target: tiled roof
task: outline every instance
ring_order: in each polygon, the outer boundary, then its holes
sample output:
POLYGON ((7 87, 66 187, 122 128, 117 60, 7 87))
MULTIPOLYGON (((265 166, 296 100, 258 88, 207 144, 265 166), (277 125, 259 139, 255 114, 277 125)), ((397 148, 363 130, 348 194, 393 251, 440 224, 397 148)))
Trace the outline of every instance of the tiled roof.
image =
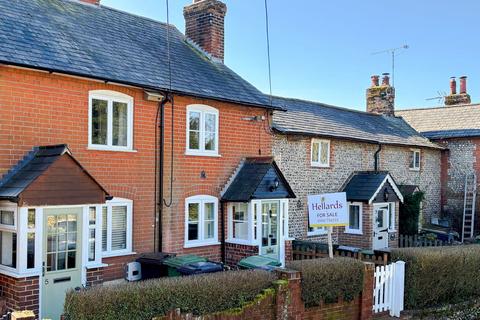
MULTIPOLYGON (((395 185, 394 180, 389 177, 389 172, 384 172, 364 171, 362 172, 357 172, 352 175, 346 183, 341 192, 346 192, 346 196, 348 201, 369 201, 375 196, 375 192, 379 189, 386 180, 388 176, 395 185)), ((394 186, 394 190, 398 186, 394 186)))
POLYGON ((273 124, 274 129, 282 133, 289 134, 299 134, 356 140, 374 143, 425 147, 434 148, 442 148, 436 144, 431 142, 413 129, 402 118, 378 115, 329 105, 321 103, 296 99, 275 97, 274 104, 282 107, 287 110, 286 112, 278 111, 274 111, 273 124))
MULTIPOLYGON (((110 81, 149 89, 164 90, 169 89, 169 77, 167 53, 167 24, 102 6, 89 5, 67 0, 0 0, 0 63, 28 67, 110 81)), ((174 27, 170 25, 172 80, 172 88, 174 92, 200 97, 259 106, 270 106, 268 98, 253 86, 223 64, 211 60, 203 53, 187 42, 185 36, 174 27)))
POLYGON ((288 183, 271 157, 256 157, 254 158, 247 158, 230 183, 222 196, 222 201, 237 202, 247 202, 253 199, 267 199, 294 198, 296 197, 288 183), (277 188, 270 189, 276 178, 279 184, 277 188))
POLYGON ((427 137, 431 139, 456 138, 461 137, 476 137, 480 136, 480 104, 468 104, 470 105, 450 106, 446 106, 431 108, 426 108, 403 110, 396 111, 395 114, 403 118, 413 127, 427 137))
MULTIPOLYGON (((54 163, 62 156, 71 153, 66 145, 54 145, 52 146, 45 146, 35 147, 20 161, 8 172, 0 178, 0 199, 14 200, 33 182, 39 177, 54 163)), ((108 192, 100 185, 98 186, 108 194, 108 192)), ((96 183, 95 179, 89 175, 96 183)), ((86 174, 89 174, 85 171, 86 174)))

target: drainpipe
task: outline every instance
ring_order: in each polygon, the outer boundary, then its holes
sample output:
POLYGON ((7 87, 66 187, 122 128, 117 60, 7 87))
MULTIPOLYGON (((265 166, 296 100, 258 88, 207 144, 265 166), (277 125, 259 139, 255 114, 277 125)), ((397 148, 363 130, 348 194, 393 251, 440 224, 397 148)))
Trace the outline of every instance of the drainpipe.
POLYGON ((378 147, 378 148, 374 155, 374 171, 377 172, 378 172, 379 162, 379 154, 382 149, 382 146, 379 142, 378 147))
MULTIPOLYGON (((158 167, 159 165, 158 175, 156 178, 158 182, 158 194, 155 200, 156 211, 159 213, 157 217, 158 221, 155 225, 158 229, 156 233, 157 239, 157 251, 162 252, 163 239, 162 226, 163 207, 164 189, 163 183, 164 169, 164 150, 165 138, 164 140, 165 132, 164 124, 165 116, 165 105, 169 100, 168 94, 164 94, 164 98, 160 101, 157 114, 160 113, 160 122, 158 123, 158 127, 160 131, 161 138, 159 144, 159 152, 158 167)), ((155 150, 156 154, 157 156, 157 150, 155 150)), ((157 140, 157 134, 156 137, 157 140)))
POLYGON ((222 229, 221 233, 222 237, 221 246, 221 255, 222 263, 225 264, 226 262, 226 255, 225 236, 225 204, 222 200, 221 205, 221 229, 222 229))

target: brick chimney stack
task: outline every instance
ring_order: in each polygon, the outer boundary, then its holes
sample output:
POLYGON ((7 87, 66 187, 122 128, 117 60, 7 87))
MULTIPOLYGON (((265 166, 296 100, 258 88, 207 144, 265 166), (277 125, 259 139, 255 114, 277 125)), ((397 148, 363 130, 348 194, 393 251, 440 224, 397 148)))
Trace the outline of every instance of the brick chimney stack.
POLYGON ((193 0, 193 3, 184 8, 185 27, 185 35, 203 50, 210 54, 213 57, 224 62, 224 19, 227 11, 227 7, 223 2, 216 0, 193 0))
POLYGON ((379 83, 379 76, 375 75, 371 76, 371 87, 367 89, 366 93, 367 101, 367 112, 371 113, 380 114, 388 116, 394 116, 394 112, 395 90, 390 84, 390 79, 388 73, 384 73, 383 76, 381 86, 379 83))
POLYGON ((471 102, 471 98, 469 94, 467 92, 467 77, 465 76, 461 76, 460 79, 460 89, 458 94, 457 95, 457 90, 456 86, 457 86, 455 77, 451 77, 450 84, 450 95, 446 96, 445 99, 445 104, 446 106, 450 106, 470 104, 471 102))

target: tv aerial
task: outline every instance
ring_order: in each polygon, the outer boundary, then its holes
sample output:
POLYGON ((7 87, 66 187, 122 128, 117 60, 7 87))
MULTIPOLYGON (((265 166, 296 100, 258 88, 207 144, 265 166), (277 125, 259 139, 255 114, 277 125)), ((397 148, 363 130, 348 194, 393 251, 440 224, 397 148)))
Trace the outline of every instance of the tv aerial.
POLYGON ((447 95, 448 94, 444 91, 437 91, 438 96, 424 99, 427 101, 437 100, 437 101, 439 105, 443 105, 444 103, 445 98, 447 95))
POLYGON ((395 82, 395 57, 400 54, 398 51, 402 51, 408 49, 409 49, 409 45, 405 44, 404 45, 399 47, 387 49, 371 53, 373 54, 371 55, 376 55, 386 53, 391 54, 392 68, 391 74, 392 76, 392 86, 394 86, 395 82))

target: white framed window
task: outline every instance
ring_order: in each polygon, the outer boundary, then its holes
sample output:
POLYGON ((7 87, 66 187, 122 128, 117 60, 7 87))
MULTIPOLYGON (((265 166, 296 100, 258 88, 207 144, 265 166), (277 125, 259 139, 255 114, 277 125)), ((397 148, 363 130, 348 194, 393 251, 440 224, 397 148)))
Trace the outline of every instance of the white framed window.
POLYGON ((17 257, 17 208, 12 206, 2 206, 0 209, 0 267, 12 270, 17 270, 18 255, 17 257))
POLYGON ((129 151, 133 150, 133 113, 134 103, 133 98, 125 94, 113 91, 105 90, 95 90, 89 92, 89 128, 88 147, 91 149, 120 151, 129 151))
POLYGON ((410 160, 410 164, 409 166, 410 170, 417 171, 421 170, 420 169, 421 154, 420 149, 411 149, 410 160))
MULTIPOLYGON (((101 207, 102 223, 102 256, 106 257, 129 254, 132 253, 132 229, 133 201, 128 199, 114 198, 101 207)), ((96 212, 97 218, 98 216, 98 212, 96 212)))
POLYGON ((311 167, 330 167, 330 140, 312 139, 311 144, 311 167))
POLYGON ((328 232, 328 228, 326 227, 312 227, 308 226, 307 236, 313 236, 326 235, 328 232))
POLYGON ((187 198, 185 201, 185 247, 193 247, 218 244, 218 200, 216 197, 205 195, 200 195, 187 198))
POLYGON ((255 215, 251 210, 255 211, 255 206, 250 203, 232 203, 228 205, 228 242, 232 243, 249 245, 253 245, 256 238, 256 232, 255 215))
POLYGON ((396 213, 395 215, 396 210, 395 207, 395 203, 388 203, 389 216, 389 220, 388 231, 391 232, 395 232, 396 230, 396 213))
POLYGON ((219 132, 219 114, 218 110, 212 107, 204 105, 191 105, 187 107, 186 132, 186 155, 195 155, 218 156, 219 132))
POLYGON ((35 269, 35 252, 36 246, 35 248, 36 226, 36 208, 29 208, 27 211, 27 269, 35 269))
POLYGON ((97 207, 95 206, 91 206, 88 210, 88 246, 87 250, 88 254, 88 262, 91 262, 96 261, 96 255, 97 257, 96 250, 96 242, 97 236, 96 238, 97 216, 97 207))
POLYGON ((346 233, 357 234, 363 234, 362 229, 362 203, 358 202, 348 203, 349 213, 349 225, 345 227, 345 231, 346 233))

